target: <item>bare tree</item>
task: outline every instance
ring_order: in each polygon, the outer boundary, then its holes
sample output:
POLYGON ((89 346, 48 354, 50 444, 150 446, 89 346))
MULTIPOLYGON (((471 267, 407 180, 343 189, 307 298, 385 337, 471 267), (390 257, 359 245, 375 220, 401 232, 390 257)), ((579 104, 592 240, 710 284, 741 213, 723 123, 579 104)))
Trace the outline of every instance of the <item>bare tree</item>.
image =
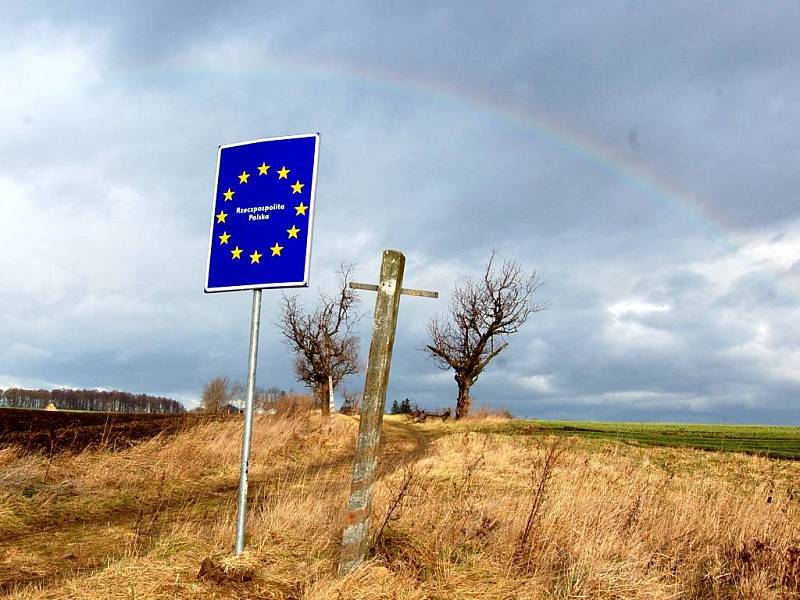
POLYGON ((229 403, 231 399, 231 395, 230 382, 228 378, 219 376, 213 379, 203 387, 202 404, 204 412, 211 413, 216 413, 221 412, 225 405, 229 403))
POLYGON ((329 376, 335 389, 345 376, 359 372, 359 341, 352 331, 361 315, 357 312, 358 298, 354 290, 349 288, 350 276, 354 266, 342 264, 339 273, 339 288, 336 296, 330 296, 322 292, 313 311, 307 313, 298 305, 296 296, 283 296, 279 326, 288 344, 296 354, 294 369, 297 379, 310 387, 314 393, 315 401, 321 408, 323 415, 329 415, 329 376))
POLYGON ((228 391, 229 403, 244 411, 246 400, 245 396, 246 392, 246 385, 239 381, 231 383, 228 391))
POLYGON ((505 262, 498 272, 494 267, 495 251, 491 252, 483 277, 478 281, 466 277, 463 283, 455 288, 450 304, 448 318, 442 321, 438 316, 429 321, 428 330, 431 342, 424 348, 440 369, 446 370, 453 369, 458 387, 456 419, 465 418, 469 413, 471 405, 470 389, 489 362, 508 346, 507 337, 517 332, 531 314, 546 309, 546 304, 532 302, 532 296, 542 285, 535 271, 529 275, 523 272, 519 264, 513 261, 505 262))
POLYGON ((360 392, 352 392, 344 390, 342 394, 344 399, 340 410, 341 414, 350 415, 359 413, 361 407, 362 395, 360 392))

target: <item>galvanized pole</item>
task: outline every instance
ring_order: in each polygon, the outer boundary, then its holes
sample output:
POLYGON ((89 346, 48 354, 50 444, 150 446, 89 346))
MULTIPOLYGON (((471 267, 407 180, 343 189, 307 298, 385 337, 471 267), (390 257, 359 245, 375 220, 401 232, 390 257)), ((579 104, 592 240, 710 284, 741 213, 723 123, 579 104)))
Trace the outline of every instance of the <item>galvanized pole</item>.
POLYGON ((252 431, 254 396, 255 390, 257 357, 261 307, 261 289, 254 289, 251 322, 248 373, 241 458, 235 548, 235 554, 239 555, 244 551, 247 509, 248 480, 252 431))
POLYGON ((347 519, 343 535, 339 574, 345 575, 363 561, 366 550, 369 531, 373 489, 390 366, 404 273, 405 257, 400 251, 386 250, 383 254, 377 298, 374 315, 374 322, 365 383, 347 519))

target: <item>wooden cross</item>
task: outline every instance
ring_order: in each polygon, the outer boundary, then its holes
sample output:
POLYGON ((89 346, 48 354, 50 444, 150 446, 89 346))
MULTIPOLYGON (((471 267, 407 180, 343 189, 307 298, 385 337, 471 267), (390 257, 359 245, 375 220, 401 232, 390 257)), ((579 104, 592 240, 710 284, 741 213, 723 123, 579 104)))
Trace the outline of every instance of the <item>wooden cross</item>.
POLYGON ((378 292, 361 410, 359 429, 347 517, 343 535, 339 574, 344 576, 362 562, 366 551, 370 522, 374 480, 378 462, 378 454, 392 352, 395 337, 398 312, 401 294, 421 297, 438 298, 438 292, 402 288, 405 260, 405 256, 397 250, 384 250, 379 285, 350 282, 351 288, 378 292))

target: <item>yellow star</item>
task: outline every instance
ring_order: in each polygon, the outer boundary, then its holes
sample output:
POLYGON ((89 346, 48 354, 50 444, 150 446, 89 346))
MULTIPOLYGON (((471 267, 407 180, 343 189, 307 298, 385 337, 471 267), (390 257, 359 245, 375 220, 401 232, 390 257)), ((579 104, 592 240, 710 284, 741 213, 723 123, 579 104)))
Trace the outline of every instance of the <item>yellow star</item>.
POLYGON ((224 194, 225 201, 231 201, 235 192, 228 188, 226 192, 224 192, 223 196, 224 194))
POLYGON ((298 234, 300 230, 293 225, 291 229, 287 230, 288 234, 289 234, 289 238, 298 238, 297 234, 298 234))
POLYGON ((284 166, 278 171, 279 175, 279 179, 287 179, 288 173, 291 171, 284 166))
POLYGON ((281 246, 276 242, 274 246, 270 248, 272 251, 272 256, 280 256, 281 250, 282 252, 283 247, 281 246))
POLYGON ((290 187, 293 189, 293 194, 300 193, 301 193, 302 189, 304 186, 298 179, 297 182, 290 187))
POLYGON ((294 207, 296 211, 296 216, 302 215, 306 216, 306 211, 308 207, 301 201, 301 202, 298 206, 294 207))
POLYGON ((229 233, 228 235, 227 232, 223 232, 223 234, 219 236, 218 235, 221 244, 227 244, 230 237, 231 237, 229 233))
POLYGON ((225 223, 225 220, 228 215, 225 212, 221 210, 219 214, 216 215, 218 225, 220 223, 225 223))
POLYGON ((234 250, 231 251, 233 260, 234 259, 240 259, 242 251, 237 245, 234 250))
POLYGON ((260 263, 260 259, 263 255, 257 252, 259 251, 255 250, 253 254, 249 255, 251 259, 251 264, 258 263, 260 263))
POLYGON ((237 177, 239 177, 240 184, 244 183, 248 183, 248 179, 250 175, 250 174, 243 170, 242 174, 241 174, 237 177))
POLYGON ((267 175, 270 165, 266 165, 266 164, 267 163, 263 162, 261 163, 263 164, 258 167, 259 173, 259 175, 267 175))

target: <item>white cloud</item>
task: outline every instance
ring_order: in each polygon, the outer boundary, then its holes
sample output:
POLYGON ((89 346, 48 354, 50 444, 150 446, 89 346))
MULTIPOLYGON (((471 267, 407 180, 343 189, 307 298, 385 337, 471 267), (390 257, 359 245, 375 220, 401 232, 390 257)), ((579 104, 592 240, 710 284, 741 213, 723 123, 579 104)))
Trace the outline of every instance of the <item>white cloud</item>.
POLYGON ((753 266, 766 266, 777 269, 788 270, 800 259, 800 234, 792 233, 778 236, 771 235, 765 240, 765 236, 761 236, 745 244, 740 251, 743 256, 751 260, 753 266))
POLYGON ((44 389, 67 388, 73 388, 77 386, 53 382, 34 377, 20 377, 15 375, 5 374, 0 374, 0 389, 18 388, 29 389, 44 389))
POLYGON ((672 309, 669 305, 652 303, 636 299, 632 299, 615 303, 607 308, 608 312, 618 319, 627 315, 645 315, 653 313, 663 313, 668 312, 672 309))
POLYGON ((635 299, 619 301, 606 308, 612 318, 606 334, 611 343, 622 343, 650 347, 664 347, 675 343, 676 339, 672 332, 665 327, 655 328, 643 319, 649 316, 670 313, 671 307, 665 304, 657 304, 635 299))
POLYGON ((792 267, 800 261, 800 234, 794 233, 800 222, 793 221, 782 225, 779 233, 772 231, 730 236, 737 242, 737 246, 732 250, 713 257, 705 257, 688 266, 694 271, 707 277, 714 283, 722 288, 730 286, 736 280, 750 273, 765 273, 770 275, 777 284, 789 288, 796 294, 800 293, 800 279, 790 272, 792 267))
POLYGON ((14 342, 2 351, 2 358, 7 361, 40 361, 52 356, 52 353, 46 349, 19 342, 14 342))
POLYGON ((525 389, 538 393, 550 393, 554 391, 551 375, 528 375, 526 376, 521 376, 516 379, 519 385, 525 389))
POLYGON ((24 130, 25 118, 44 116, 53 111, 61 110, 64 104, 77 100, 100 82, 100 74, 94 61, 94 48, 54 28, 41 25, 19 31, 26 40, 20 45, 6 44, 0 58, 0 69, 3 84, 0 88, 4 91, 0 96, 0 111, 7 117, 0 120, 0 131, 8 133, 10 126, 18 133, 24 130))
POLYGON ((714 407, 714 401, 707 396, 688 393, 660 392, 651 390, 620 390, 622 391, 606 392, 601 394, 582 396, 575 398, 576 403, 588 405, 615 405, 646 410, 669 409, 695 412, 707 410, 714 407))

